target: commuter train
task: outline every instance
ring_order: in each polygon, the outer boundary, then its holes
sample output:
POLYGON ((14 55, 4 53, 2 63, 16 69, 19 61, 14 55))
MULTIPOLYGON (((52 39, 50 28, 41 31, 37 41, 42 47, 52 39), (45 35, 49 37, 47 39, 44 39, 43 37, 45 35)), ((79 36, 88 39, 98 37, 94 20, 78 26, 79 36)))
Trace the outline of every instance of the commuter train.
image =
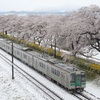
MULTIPOLYGON (((16 58, 28 65, 36 70, 40 72, 51 80, 55 81, 58 84, 62 86, 66 89, 72 92, 73 91, 80 91, 82 92, 86 86, 86 73, 84 71, 80 70, 73 65, 72 64, 68 64, 62 61, 61 61, 49 56, 46 56, 37 52, 30 50, 28 50, 28 48, 22 46, 17 44, 13 43, 13 53, 16 58)), ((1 39, 0 42, 0 48, 5 51, 11 54, 12 54, 12 46, 11 41, 6 41, 5 39, 1 39)))

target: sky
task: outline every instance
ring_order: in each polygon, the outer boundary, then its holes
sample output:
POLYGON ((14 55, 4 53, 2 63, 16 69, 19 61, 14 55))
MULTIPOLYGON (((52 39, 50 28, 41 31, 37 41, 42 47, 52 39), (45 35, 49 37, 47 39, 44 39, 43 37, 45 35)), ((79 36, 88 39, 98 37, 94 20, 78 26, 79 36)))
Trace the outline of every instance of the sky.
POLYGON ((37 11, 35 12, 42 11, 50 11, 48 12, 53 11, 59 11, 63 12, 66 11, 64 12, 69 11, 73 11, 85 6, 94 5, 100 6, 100 0, 0 0, 0 11, 4 12, 5 11, 37 11))

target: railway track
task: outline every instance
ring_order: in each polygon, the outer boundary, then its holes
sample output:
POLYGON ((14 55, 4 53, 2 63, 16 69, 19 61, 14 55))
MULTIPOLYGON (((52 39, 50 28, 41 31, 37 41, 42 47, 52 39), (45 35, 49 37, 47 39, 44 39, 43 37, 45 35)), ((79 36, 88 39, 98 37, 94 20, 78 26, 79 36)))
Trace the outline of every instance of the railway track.
POLYGON ((91 100, 89 99, 88 99, 81 95, 76 93, 73 94, 73 95, 80 100, 91 100))
POLYGON ((85 91, 81 93, 79 92, 74 93, 73 95, 79 99, 80 100, 100 100, 100 98, 99 98, 92 94, 84 90, 85 91))
POLYGON ((76 92, 75 96, 76 95, 80 100, 95 100, 89 97, 90 96, 85 95, 82 93, 76 92))
POLYGON ((100 98, 99 98, 94 95, 90 93, 85 90, 84 90, 83 94, 86 95, 94 100, 100 100, 100 98))
MULTIPOLYGON (((63 100, 63 98, 62 98, 51 90, 44 85, 42 84, 28 73, 21 68, 15 64, 13 63, 15 69, 27 79, 33 84, 37 87, 48 96, 50 97, 48 98, 51 98, 53 100, 63 100)), ((12 64, 11 60, 10 60, 0 53, 0 57, 10 65, 12 65, 12 64)))

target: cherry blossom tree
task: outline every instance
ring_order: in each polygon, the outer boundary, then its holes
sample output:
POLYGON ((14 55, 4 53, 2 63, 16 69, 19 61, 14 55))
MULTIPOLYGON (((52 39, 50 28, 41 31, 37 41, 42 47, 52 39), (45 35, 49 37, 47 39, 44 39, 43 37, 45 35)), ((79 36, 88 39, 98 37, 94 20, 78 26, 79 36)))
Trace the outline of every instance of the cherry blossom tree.
POLYGON ((77 52, 81 50, 81 48, 83 48, 90 45, 94 48, 100 52, 100 15, 99 17, 100 12, 100 8, 96 6, 93 5, 89 7, 85 7, 80 9, 76 12, 75 12, 72 14, 70 16, 65 23, 65 26, 64 24, 61 34, 62 32, 62 34, 59 40, 63 42, 59 42, 61 43, 59 44, 63 46, 63 44, 65 45, 66 49, 68 49, 72 51, 72 54, 76 55, 77 52))
POLYGON ((100 9, 99 7, 95 5, 92 5, 88 7, 83 7, 78 10, 73 12, 68 15, 32 15, 26 16, 8 15, 4 15, 0 16, 0 32, 8 31, 6 32, 9 34, 15 36, 19 39, 24 39, 28 41, 38 42, 38 44, 40 44, 44 42, 46 46, 54 44, 56 39, 56 42, 57 48, 65 49, 71 51, 73 55, 75 55, 79 52, 84 53, 84 48, 91 47, 86 51, 90 51, 90 48, 93 48, 100 52, 100 9))

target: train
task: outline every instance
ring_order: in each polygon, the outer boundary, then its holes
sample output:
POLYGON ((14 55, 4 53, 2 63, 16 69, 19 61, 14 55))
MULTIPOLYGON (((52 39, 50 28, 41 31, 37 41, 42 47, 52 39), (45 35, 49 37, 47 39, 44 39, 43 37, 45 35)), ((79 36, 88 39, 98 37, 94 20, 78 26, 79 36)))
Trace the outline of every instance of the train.
MULTIPOLYGON (((24 63, 41 73, 47 77, 51 80, 55 81, 58 84, 62 86, 67 90, 71 92, 75 91, 79 91, 82 92, 86 86, 86 75, 85 71, 83 71, 79 69, 73 65, 57 59, 47 55, 48 54, 42 54, 32 50, 32 49, 29 48, 24 46, 18 45, 20 44, 13 43, 13 53, 14 57, 15 57, 24 63)), ((0 49, 4 50, 5 51, 10 54, 12 54, 12 45, 11 41, 9 41, 5 39, 0 39, 0 49)))

